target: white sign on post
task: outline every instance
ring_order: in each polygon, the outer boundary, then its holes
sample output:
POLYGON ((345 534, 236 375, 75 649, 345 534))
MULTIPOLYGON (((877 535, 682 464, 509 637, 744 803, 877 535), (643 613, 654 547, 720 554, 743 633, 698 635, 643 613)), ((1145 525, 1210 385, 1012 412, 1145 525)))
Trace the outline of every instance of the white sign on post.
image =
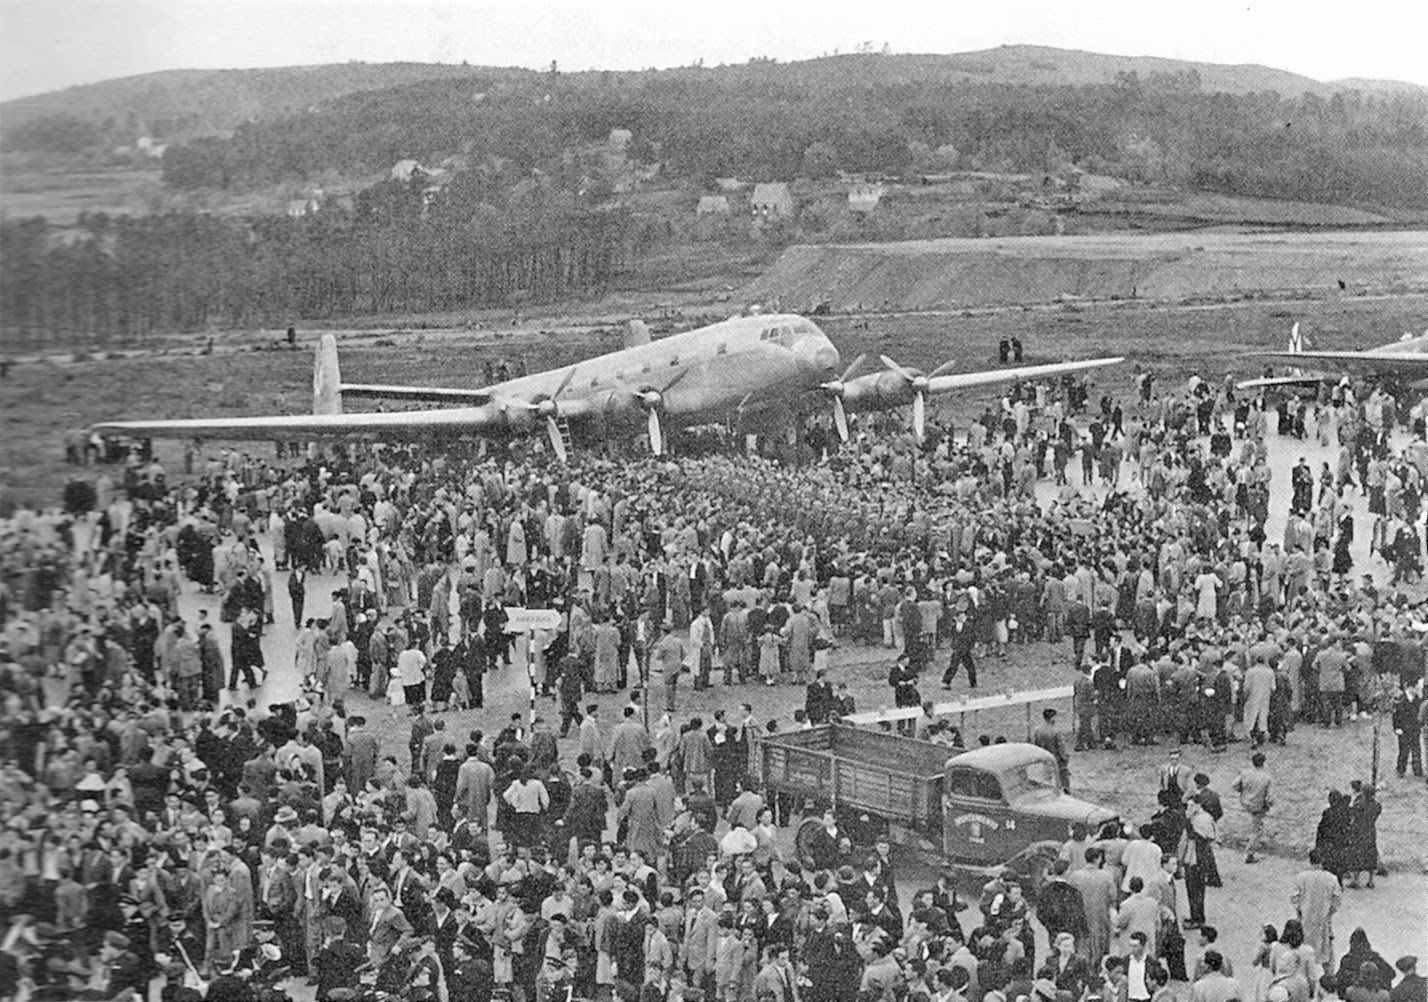
POLYGON ((552 609, 507 608, 505 611, 507 616, 504 633, 523 633, 560 627, 561 617, 559 611, 552 609))

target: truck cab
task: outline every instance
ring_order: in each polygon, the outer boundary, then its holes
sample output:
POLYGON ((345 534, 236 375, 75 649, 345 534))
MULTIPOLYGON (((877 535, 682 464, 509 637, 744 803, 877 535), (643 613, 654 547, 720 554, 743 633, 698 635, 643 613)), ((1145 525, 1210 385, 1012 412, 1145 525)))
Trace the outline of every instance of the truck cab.
POLYGON ((1063 789, 1054 757, 1047 751, 1032 744, 1006 743, 967 751, 947 760, 943 788, 943 850, 947 861, 970 866, 995 866, 1035 848, 1043 854, 1051 843, 1058 847, 1066 838, 1070 823, 1080 821, 1094 829, 1118 817, 1114 812, 1075 798, 1063 789))

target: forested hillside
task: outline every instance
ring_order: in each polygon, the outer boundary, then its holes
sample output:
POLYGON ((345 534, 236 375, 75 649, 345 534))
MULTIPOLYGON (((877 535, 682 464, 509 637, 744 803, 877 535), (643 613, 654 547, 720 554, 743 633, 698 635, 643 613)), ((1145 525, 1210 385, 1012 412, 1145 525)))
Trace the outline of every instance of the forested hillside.
POLYGON ((817 86, 801 82, 801 72, 770 64, 739 74, 688 71, 568 78, 554 73, 522 81, 446 80, 349 95, 314 112, 242 126, 227 140, 206 140, 171 148, 164 160, 165 182, 174 187, 240 187, 314 178, 324 171, 378 170, 405 156, 429 160, 456 153, 513 173, 579 174, 575 152, 619 127, 631 131, 630 158, 660 165, 663 178, 704 183, 722 175, 764 180, 830 176, 839 171, 896 175, 924 167, 1006 171, 1055 170, 1071 162, 1091 172, 1233 193, 1372 206, 1428 208, 1428 93, 1280 95, 1273 92, 1234 94, 1207 91, 1194 71, 1141 77, 1131 72, 1108 84, 1030 85, 951 81, 817 86))
MULTIPOLYGON (((578 73, 451 67, 373 67, 311 77, 327 97, 310 106, 299 86, 279 105, 280 70, 259 88, 266 114, 224 133, 169 143, 161 155, 164 197, 187 210, 136 218, 88 214, 65 230, 38 220, 0 220, 0 312, 7 335, 28 344, 129 338, 214 323, 290 323, 294 318, 491 306, 598 291, 639 261, 680 259, 678 278, 698 278, 680 257, 700 240, 768 250, 790 242, 1058 232, 1078 202, 984 191, 1007 187, 995 178, 1080 173, 1119 187, 1121 212, 1151 216, 1165 209, 1138 196, 1157 191, 1210 200, 1230 195, 1330 205, 1367 220, 1405 219, 1428 210, 1428 91, 1380 86, 1343 92, 1266 67, 1213 67, 1015 47, 955 56, 849 55, 789 64, 757 59, 739 66, 625 73, 578 73), (788 214, 751 223, 747 201, 725 204, 723 217, 695 220, 696 195, 738 182, 793 181, 800 201, 788 214), (877 213, 849 219, 847 175, 905 181, 877 213), (230 207, 261 194, 285 216, 230 207), (966 189, 955 203, 935 185, 966 172, 946 186, 966 189)), ((59 157, 86 158, 105 123, 69 111, 7 128, 59 157)))

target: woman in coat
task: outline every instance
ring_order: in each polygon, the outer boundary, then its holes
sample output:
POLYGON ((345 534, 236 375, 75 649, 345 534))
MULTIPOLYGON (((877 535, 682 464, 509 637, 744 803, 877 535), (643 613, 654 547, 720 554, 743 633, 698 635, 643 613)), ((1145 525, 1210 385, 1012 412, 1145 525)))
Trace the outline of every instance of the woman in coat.
POLYGON ((203 915, 207 932, 207 938, 205 955, 210 965, 216 969, 226 968, 234 954, 246 945, 239 940, 241 903, 237 894, 230 885, 229 875, 221 870, 213 873, 212 884, 203 897, 203 915))
POLYGON ((619 687, 619 655, 621 639, 619 629, 607 620, 603 619, 593 629, 594 653, 594 679, 596 692, 615 692, 619 687))
POLYGON ((1330 790, 1328 797, 1328 806, 1322 814, 1316 833, 1316 848, 1326 870, 1334 875, 1342 882, 1349 865, 1349 846, 1352 835, 1353 816, 1348 797, 1337 790, 1330 790))
POLYGON ((1349 807, 1349 837, 1346 849, 1344 873, 1350 887, 1357 887, 1361 871, 1367 874, 1367 887, 1372 888, 1379 863, 1377 840, 1377 821, 1382 809, 1372 788, 1354 780, 1355 792, 1349 807))

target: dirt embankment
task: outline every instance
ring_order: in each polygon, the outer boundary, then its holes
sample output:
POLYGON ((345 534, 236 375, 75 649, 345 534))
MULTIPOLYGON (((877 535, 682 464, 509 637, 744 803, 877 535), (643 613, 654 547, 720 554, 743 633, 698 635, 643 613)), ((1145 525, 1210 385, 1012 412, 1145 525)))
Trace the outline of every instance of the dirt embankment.
POLYGON ((1132 299, 1179 301, 1194 299, 1233 299, 1276 293, 1312 294, 1346 290, 1358 293, 1428 289, 1428 232, 1337 233, 1211 233, 927 240, 885 244, 797 245, 784 252, 769 271, 744 290, 749 302, 776 303, 783 309, 809 311, 823 303, 835 311, 936 309, 1052 302, 1069 297, 1093 300, 1132 299))

